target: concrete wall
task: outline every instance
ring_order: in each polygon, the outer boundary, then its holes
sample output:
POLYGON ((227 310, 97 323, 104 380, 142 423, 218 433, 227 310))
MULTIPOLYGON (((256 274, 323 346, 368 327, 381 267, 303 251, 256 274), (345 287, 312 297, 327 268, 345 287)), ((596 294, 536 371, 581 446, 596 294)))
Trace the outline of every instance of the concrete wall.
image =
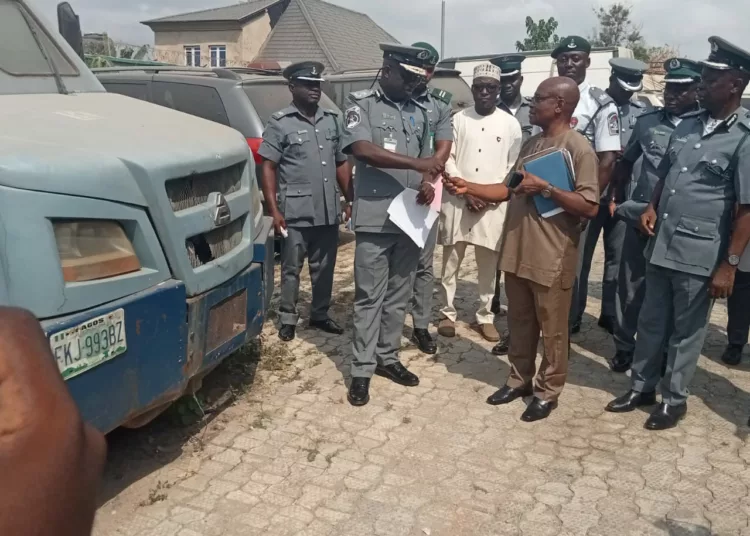
POLYGON ((241 45, 241 55, 244 62, 249 63, 254 60, 263 44, 272 30, 272 24, 271 19, 267 13, 253 20, 244 26, 242 30, 241 45))
POLYGON ((227 66, 244 66, 254 59, 271 30, 271 20, 268 14, 264 13, 249 22, 242 27, 235 23, 232 27, 218 27, 210 23, 203 25, 180 25, 175 29, 167 29, 161 28, 155 29, 155 39, 154 54, 156 61, 180 65, 186 65, 185 52, 185 46, 198 45, 201 49, 201 66, 210 66, 210 45, 225 45, 227 50, 227 66))

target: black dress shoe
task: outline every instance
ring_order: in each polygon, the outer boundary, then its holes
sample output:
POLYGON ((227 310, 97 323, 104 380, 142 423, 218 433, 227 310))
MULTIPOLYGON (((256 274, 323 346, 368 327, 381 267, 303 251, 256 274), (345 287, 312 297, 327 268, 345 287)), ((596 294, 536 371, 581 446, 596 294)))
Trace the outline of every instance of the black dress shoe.
POLYGON ((614 400, 607 405, 605 409, 607 412, 616 413, 622 413, 631 412, 640 407, 656 405, 656 392, 645 393, 641 393, 631 390, 626 394, 614 400))
POLYGON ((370 380, 369 378, 353 378, 349 389, 347 398, 351 405, 359 407, 368 404, 370 400, 369 392, 370 380))
POLYGON ((414 329, 413 334, 411 339, 423 353, 433 355, 437 353, 437 344, 430 334, 428 330, 424 329, 414 329))
POLYGON ((615 320, 609 316, 601 316, 598 321, 598 326, 606 330, 611 336, 614 332, 615 320))
POLYGON ((533 389, 529 386, 515 389, 506 385, 487 399, 487 403, 491 405, 504 405, 512 402, 519 398, 533 395, 533 389))
POLYGON ((625 373, 631 368, 633 359, 633 355, 629 353, 621 351, 618 351, 612 360, 610 366, 611 370, 616 373, 625 373))
POLYGON ((492 354, 499 356, 503 356, 508 354, 509 350, 510 336, 509 334, 505 334, 502 338, 500 342, 492 349, 492 354))
POLYGON ((296 336, 296 325, 282 325, 279 331, 278 335, 280 340, 287 342, 294 340, 296 336))
POLYGON ((330 319, 315 321, 311 320, 309 326, 311 328, 318 329, 325 332, 330 334, 339 335, 343 334, 345 330, 339 326, 336 322, 329 318, 330 319))
POLYGON ((582 320, 578 320, 571 325, 570 332, 572 334, 576 334, 580 333, 582 324, 582 320))
POLYGON ((671 406, 663 402, 649 417, 645 424, 646 430, 659 431, 673 428, 685 417, 687 410, 687 404, 683 404, 678 406, 671 406))
POLYGON ((521 420, 525 422, 534 422, 548 418, 552 411, 558 407, 558 402, 545 402, 535 397, 522 415, 521 420))
POLYGON ((730 366, 738 366, 741 362, 742 358, 742 354, 744 346, 735 346, 731 345, 726 348, 724 353, 721 358, 724 363, 730 366))
POLYGON ((389 379, 395 383, 408 387, 414 387, 419 385, 419 378, 415 375, 407 370, 401 363, 395 363, 395 364, 387 366, 378 365, 375 372, 378 375, 389 379))

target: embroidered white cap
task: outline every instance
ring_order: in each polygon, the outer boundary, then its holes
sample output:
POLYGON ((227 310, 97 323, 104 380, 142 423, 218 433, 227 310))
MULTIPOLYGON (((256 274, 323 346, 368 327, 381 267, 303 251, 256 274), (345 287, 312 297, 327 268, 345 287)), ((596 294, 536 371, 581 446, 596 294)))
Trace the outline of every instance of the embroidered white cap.
POLYGON ((486 63, 482 63, 476 66, 474 70, 474 79, 482 77, 496 79, 494 80, 500 81, 501 75, 501 71, 499 67, 491 63, 487 62, 486 63))

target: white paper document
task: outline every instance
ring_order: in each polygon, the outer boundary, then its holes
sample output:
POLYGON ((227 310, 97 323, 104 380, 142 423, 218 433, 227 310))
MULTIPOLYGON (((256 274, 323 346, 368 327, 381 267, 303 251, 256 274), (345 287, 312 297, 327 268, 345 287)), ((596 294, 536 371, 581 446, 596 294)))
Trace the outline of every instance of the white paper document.
POLYGON ((388 209, 389 219, 415 242, 420 248, 424 248, 427 241, 428 236, 440 213, 429 206, 420 205, 416 202, 418 191, 411 189, 404 189, 392 202, 388 209))

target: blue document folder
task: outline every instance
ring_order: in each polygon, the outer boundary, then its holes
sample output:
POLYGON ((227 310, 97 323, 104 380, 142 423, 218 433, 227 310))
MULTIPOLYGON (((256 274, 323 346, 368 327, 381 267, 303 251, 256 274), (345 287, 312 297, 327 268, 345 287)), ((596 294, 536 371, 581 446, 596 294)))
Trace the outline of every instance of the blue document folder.
MULTIPOLYGON (((566 191, 574 191, 575 177, 572 165, 572 160, 568 151, 564 149, 557 149, 532 155, 525 159, 523 165, 524 170, 543 179, 558 189, 566 191)), ((551 199, 546 199, 540 194, 533 197, 537 210, 541 217, 548 218, 565 211, 551 199)))

